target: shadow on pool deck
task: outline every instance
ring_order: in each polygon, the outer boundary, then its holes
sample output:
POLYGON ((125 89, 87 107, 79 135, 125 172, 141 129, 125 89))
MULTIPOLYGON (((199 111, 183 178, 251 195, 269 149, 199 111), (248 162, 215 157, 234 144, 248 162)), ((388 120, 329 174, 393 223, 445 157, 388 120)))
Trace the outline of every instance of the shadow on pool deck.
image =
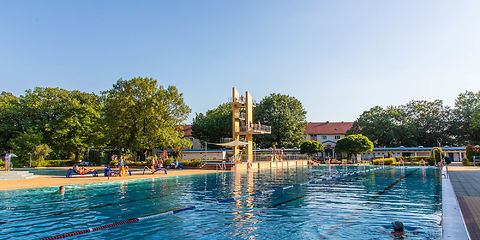
POLYGON ((480 239, 480 167, 452 166, 449 169, 450 180, 453 186, 459 204, 462 212, 463 217, 471 239, 480 239))

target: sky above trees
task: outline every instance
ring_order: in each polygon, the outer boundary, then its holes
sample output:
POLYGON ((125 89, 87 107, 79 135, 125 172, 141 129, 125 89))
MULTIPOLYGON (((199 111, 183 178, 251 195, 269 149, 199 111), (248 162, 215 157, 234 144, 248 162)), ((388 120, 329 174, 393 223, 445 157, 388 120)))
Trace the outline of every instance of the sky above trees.
POLYGON ((175 85, 184 94, 185 102, 193 110, 187 122, 191 122, 195 113, 205 112, 228 100, 234 85, 242 91, 248 90, 258 100, 274 92, 288 94, 300 100, 307 111, 307 121, 353 121, 364 111, 374 106, 402 105, 412 100, 426 100, 443 99, 447 105, 453 105, 458 94, 467 90, 476 91, 480 88, 480 14, 480 1, 378 1, 301 1, 211 1, 207 2, 195 1, 13 1, 3 2, 0 11, 0 55, 1 89, 17 96, 34 87, 54 87, 98 93, 109 89, 119 78, 128 79, 139 76, 156 78, 161 86, 175 85))

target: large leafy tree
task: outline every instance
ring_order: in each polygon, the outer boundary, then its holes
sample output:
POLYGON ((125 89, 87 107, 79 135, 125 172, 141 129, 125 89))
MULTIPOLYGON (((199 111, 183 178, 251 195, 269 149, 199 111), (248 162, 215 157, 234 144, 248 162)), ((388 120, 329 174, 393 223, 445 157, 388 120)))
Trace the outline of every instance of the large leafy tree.
POLYGON ((107 136, 110 144, 136 152, 142 152, 157 147, 170 147, 177 143, 179 138, 183 138, 183 132, 178 130, 178 126, 186 119, 191 109, 184 103, 183 94, 178 91, 176 87, 172 86, 166 88, 157 85, 157 81, 151 78, 143 78, 139 77, 128 80, 119 79, 112 89, 104 92, 105 106, 105 120, 107 128, 107 136))
POLYGON ((401 144, 401 140, 397 134, 397 121, 399 116, 399 112, 397 108, 393 107, 388 107, 385 109, 379 106, 375 106, 369 110, 362 113, 358 119, 354 123, 352 128, 347 131, 347 134, 357 134, 361 133, 369 138, 374 140, 375 144, 382 146, 395 146, 401 144))
POLYGON ((471 144, 478 143, 478 133, 475 126, 477 119, 478 119, 476 115, 480 108, 480 91, 476 92, 470 91, 466 91, 466 92, 459 94, 455 102, 454 117, 454 124, 453 128, 457 137, 457 142, 458 140, 460 144, 473 143, 471 144))
POLYGON ((377 145, 384 146, 434 146, 451 144, 455 141, 452 129, 452 111, 448 106, 444 106, 441 100, 433 101, 412 101, 404 105, 396 107, 391 106, 384 109, 384 108, 377 106, 363 113, 354 123, 353 127, 349 130, 347 134, 362 134, 373 140, 377 145))
POLYGON ((254 112, 254 116, 255 122, 259 122, 263 124, 271 126, 271 134, 265 135, 256 135, 256 143, 262 147, 270 147, 274 145, 281 147, 298 147, 304 141, 305 137, 303 132, 306 126, 306 111, 299 100, 292 96, 280 94, 271 94, 263 99, 257 106, 254 112))
POLYGON ((0 114, 3 120, 0 126, 0 134, 5 137, 2 141, 2 147, 4 151, 7 147, 22 155, 18 158, 25 161, 26 153, 33 151, 36 145, 45 144, 52 147, 55 152, 56 157, 64 157, 66 153, 76 153, 77 158, 87 148, 100 144, 98 140, 102 135, 99 123, 101 116, 101 112, 102 106, 98 96, 94 94, 85 93, 77 91, 70 91, 58 88, 37 88, 33 90, 27 90, 25 94, 17 98, 7 94, 2 95, 1 108, 0 114))
POLYGON ((353 135, 349 135, 343 138, 338 140, 335 147, 335 151, 338 152, 345 153, 349 155, 353 155, 364 152, 367 152, 372 150, 374 146, 372 142, 365 136, 361 134, 355 134, 353 135))
POLYGON ((29 89, 21 99, 21 104, 25 109, 27 118, 25 124, 36 132, 42 133, 44 142, 53 149, 56 153, 74 153, 77 159, 87 148, 99 145, 102 136, 101 121, 102 104, 99 97, 92 93, 86 93, 78 91, 70 91, 58 88, 36 88, 32 91, 29 89))
POLYGON ((12 149, 8 143, 10 140, 18 136, 22 131, 22 118, 20 112, 21 108, 19 105, 19 98, 11 94, 12 93, 2 92, 0 95, 0 148, 0 152, 6 152, 12 149))
POLYGON ((225 103, 220 105, 216 109, 208 110, 205 114, 201 113, 195 115, 197 116, 193 119, 192 128, 192 133, 193 137, 203 141, 210 142, 219 142, 221 138, 232 137, 232 107, 230 103, 225 103))
POLYGON ((470 143, 473 144, 477 145, 480 144, 480 109, 477 109, 472 115, 471 122, 470 120, 469 127, 469 135, 470 143))
POLYGON ((430 146, 447 145, 453 143, 453 137, 449 130, 451 129, 451 111, 449 107, 443 105, 442 100, 427 101, 421 100, 423 101, 412 101, 400 107, 403 113, 401 121, 402 125, 406 126, 408 131, 410 132, 410 138, 405 141, 409 146, 419 146, 417 145, 430 146))

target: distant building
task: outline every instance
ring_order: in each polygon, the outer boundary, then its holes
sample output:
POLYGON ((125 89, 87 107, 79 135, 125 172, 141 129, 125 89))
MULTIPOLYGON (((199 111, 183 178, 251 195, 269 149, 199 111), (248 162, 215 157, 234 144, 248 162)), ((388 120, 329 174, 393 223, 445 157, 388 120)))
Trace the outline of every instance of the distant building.
POLYGON ((328 122, 309 122, 306 127, 304 134, 306 134, 306 140, 313 140, 323 144, 325 148, 325 157, 330 157, 335 158, 335 153, 334 149, 337 141, 342 138, 346 136, 346 132, 353 126, 353 122, 332 122, 326 121, 328 122))
POLYGON ((188 140, 192 143, 192 148, 190 149, 202 149, 202 144, 200 140, 193 137, 192 134, 192 125, 183 125, 184 138, 188 140))

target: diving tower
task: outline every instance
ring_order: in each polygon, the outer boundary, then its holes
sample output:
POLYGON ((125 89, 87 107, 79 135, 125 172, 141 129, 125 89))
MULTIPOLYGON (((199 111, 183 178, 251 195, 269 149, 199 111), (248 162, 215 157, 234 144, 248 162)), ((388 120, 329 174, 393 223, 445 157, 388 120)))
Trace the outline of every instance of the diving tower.
MULTIPOLYGON (((232 96, 232 135, 233 141, 240 141, 241 136, 244 136, 244 141, 248 143, 247 146, 247 161, 252 163, 253 159, 253 135, 258 134, 271 134, 271 126, 262 125, 259 121, 258 123, 253 123, 253 108, 257 106, 253 101, 251 96, 247 90, 244 96, 239 94, 239 93, 234 86, 232 96)), ((240 151, 240 146, 233 146, 233 152, 235 161, 239 155, 240 151)))

